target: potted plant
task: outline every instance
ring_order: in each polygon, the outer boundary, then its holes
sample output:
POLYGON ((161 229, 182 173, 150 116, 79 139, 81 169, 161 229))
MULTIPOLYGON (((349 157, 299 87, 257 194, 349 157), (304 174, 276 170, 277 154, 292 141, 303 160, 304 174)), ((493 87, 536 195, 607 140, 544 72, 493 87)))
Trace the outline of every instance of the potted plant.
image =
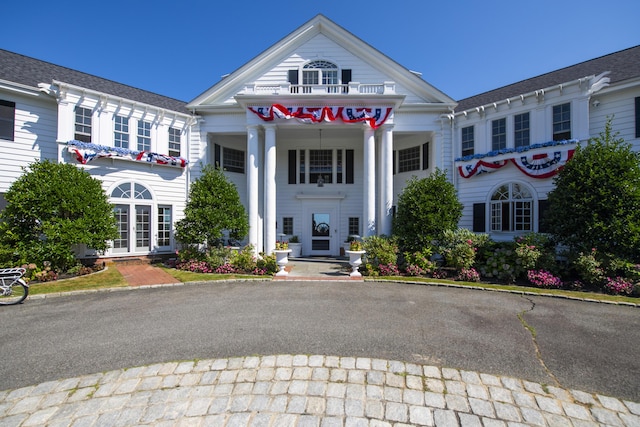
POLYGON ((346 251, 352 250, 350 249, 351 242, 356 241, 359 239, 359 235, 349 235, 343 244, 341 250, 341 256, 346 256, 346 251))
POLYGON ((297 235, 293 235, 289 240, 289 248, 292 252, 290 253, 289 257, 293 258, 297 258, 301 256, 301 251, 302 245, 297 235))
POLYGON ((349 244, 349 250, 345 251, 349 258, 349 263, 352 267, 352 271, 350 274, 351 277, 355 277, 357 278, 362 277, 362 274, 357 270, 362 263, 362 256, 365 252, 363 245, 361 240, 353 239, 349 244))
POLYGON ((276 243, 276 247, 274 251, 276 258, 276 263, 280 269, 276 274, 276 276, 285 276, 289 274, 285 269, 286 265, 288 262, 288 256, 291 251, 288 246, 288 241, 281 241, 277 240, 276 243))

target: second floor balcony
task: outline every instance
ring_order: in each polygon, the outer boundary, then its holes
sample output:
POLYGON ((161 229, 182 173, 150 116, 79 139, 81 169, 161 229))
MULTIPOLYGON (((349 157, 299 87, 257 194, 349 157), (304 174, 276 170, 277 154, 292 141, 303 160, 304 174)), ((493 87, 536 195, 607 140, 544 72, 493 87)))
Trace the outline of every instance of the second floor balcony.
POLYGON ((309 85, 301 84, 293 84, 286 82, 279 84, 272 84, 252 83, 246 84, 243 93, 245 95, 324 95, 328 94, 335 95, 396 95, 395 82, 386 82, 374 84, 354 82, 346 84, 309 85))

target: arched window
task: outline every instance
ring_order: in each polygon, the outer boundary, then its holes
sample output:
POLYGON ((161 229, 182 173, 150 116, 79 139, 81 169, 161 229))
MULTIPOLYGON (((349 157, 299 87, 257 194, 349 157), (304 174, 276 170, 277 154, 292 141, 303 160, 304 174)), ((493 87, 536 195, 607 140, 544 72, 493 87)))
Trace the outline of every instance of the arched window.
POLYGON ((491 209, 491 231, 514 232, 522 231, 526 232, 533 231, 533 205, 534 201, 531 191, 525 185, 515 182, 511 182, 501 186, 492 194, 490 203, 491 209))
POLYGON ((136 183, 127 182, 119 185, 111 192, 111 197, 116 198, 146 200, 151 200, 152 196, 150 192, 144 185, 136 183))

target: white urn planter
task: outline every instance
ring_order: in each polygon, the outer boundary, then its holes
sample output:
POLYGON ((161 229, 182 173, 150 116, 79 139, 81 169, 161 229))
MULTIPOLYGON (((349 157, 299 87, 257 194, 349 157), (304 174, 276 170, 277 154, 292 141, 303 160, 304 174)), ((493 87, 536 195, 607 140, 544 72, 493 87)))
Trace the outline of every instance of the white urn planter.
POLYGON ((299 258, 301 255, 302 243, 293 243, 289 242, 288 246, 291 251, 289 257, 294 258, 299 258))
POLYGON ((362 263, 362 255, 367 252, 363 250, 356 251, 346 250, 345 252, 349 258, 349 263, 352 267, 352 272, 350 273, 350 277, 362 277, 362 274, 357 270, 362 263))
POLYGON ((280 270, 276 274, 276 276, 287 276, 288 272, 284 269, 288 263, 288 256, 292 251, 290 248, 285 250, 274 250, 276 257, 276 263, 280 270))

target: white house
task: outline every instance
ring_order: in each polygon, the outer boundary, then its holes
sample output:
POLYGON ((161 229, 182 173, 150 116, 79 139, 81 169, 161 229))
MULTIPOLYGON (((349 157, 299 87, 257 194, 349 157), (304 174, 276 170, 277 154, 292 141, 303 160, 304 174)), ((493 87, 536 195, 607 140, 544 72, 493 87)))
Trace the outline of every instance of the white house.
MULTIPOLYGON (((538 231, 554 172, 570 157, 575 144, 601 132, 607 116, 615 114, 614 127, 639 150, 640 46, 612 54, 456 102, 429 83, 323 16, 318 15, 190 102, 182 102, 0 49, 0 194, 5 191, 34 157, 79 164, 100 179, 116 210, 121 236, 105 256, 153 255, 174 252, 173 223, 182 217, 191 181, 198 178, 203 164, 219 164, 236 187, 249 215, 250 231, 246 239, 258 251, 270 252, 279 238, 297 235, 303 244, 303 255, 338 255, 341 244, 349 235, 390 234, 394 206, 409 177, 425 177, 437 168, 447 171, 465 207, 460 226, 490 233, 495 239, 507 239, 528 231, 538 231)), ((82 255, 95 256, 89 249, 82 255)))

